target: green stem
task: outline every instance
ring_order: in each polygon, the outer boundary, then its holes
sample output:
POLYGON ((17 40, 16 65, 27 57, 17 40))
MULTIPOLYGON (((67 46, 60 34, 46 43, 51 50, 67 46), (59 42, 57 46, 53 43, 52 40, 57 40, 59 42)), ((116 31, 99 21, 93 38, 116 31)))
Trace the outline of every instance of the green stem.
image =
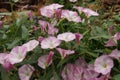
POLYGON ((61 59, 57 66, 57 68, 61 67, 63 62, 63 59, 61 59))
POLYGON ((70 42, 65 42, 64 46, 68 49, 72 49, 70 48, 72 47, 70 42))
POLYGON ((54 63, 52 63, 52 65, 53 75, 56 75, 57 76, 57 80, 62 80, 60 78, 60 74, 56 72, 56 69, 54 63))
POLYGON ((46 68, 44 72, 43 79, 47 78, 46 77, 46 68))
POLYGON ((56 26, 60 26, 58 25, 65 19, 63 18, 61 19, 60 20, 56 25, 56 26))
POLYGON ((13 12, 13 8, 14 4, 13 2, 10 2, 11 10, 11 12, 13 12))
POLYGON ((88 30, 84 32, 83 35, 84 36, 91 30, 88 30))

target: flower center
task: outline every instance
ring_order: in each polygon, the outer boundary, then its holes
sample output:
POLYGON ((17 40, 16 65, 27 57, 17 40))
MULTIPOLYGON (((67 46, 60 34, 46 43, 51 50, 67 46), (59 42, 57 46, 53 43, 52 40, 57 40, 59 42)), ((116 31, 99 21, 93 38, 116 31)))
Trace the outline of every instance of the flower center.
POLYGON ((107 64, 104 63, 103 66, 105 68, 107 68, 107 64))
POLYGON ((18 56, 18 59, 22 59, 22 55, 20 53, 18 56))
POLYGON ((31 74, 28 72, 26 72, 25 75, 28 76, 31 74))
POLYGON ((54 47, 54 46, 51 42, 50 44, 50 49, 53 49, 54 47))

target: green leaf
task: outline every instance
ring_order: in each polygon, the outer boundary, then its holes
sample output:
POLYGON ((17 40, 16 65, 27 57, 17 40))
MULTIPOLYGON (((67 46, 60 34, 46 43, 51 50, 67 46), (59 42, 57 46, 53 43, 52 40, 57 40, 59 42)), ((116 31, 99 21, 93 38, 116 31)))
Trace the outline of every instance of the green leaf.
POLYGON ((22 26, 22 38, 26 38, 29 34, 28 29, 24 26, 22 26))
POLYGON ((17 2, 20 0, 11 0, 16 3, 17 2))
POLYGON ((4 28, 7 29, 11 26, 9 25, 3 25, 4 28))
POLYGON ((101 27, 96 27, 98 26, 94 27, 93 27, 90 34, 91 34, 91 38, 90 36, 89 40, 93 39, 97 39, 101 38, 108 39, 112 36, 110 35, 109 35, 107 31, 103 28, 101 27))
POLYGON ((0 66, 1 78, 1 80, 10 80, 8 74, 2 66, 0 66))
POLYGON ((120 80, 120 74, 118 74, 114 76, 113 79, 116 80, 120 80))
POLYGON ((10 75, 11 79, 9 80, 19 80, 19 78, 18 74, 14 73, 13 74, 11 77, 10 75))
POLYGON ((52 78, 49 80, 61 80, 55 71, 54 74, 52 78))
POLYGON ((7 37, 6 33, 5 35, 4 33, 2 39, 6 39, 7 37))
POLYGON ((16 25, 19 26, 20 26, 22 22, 21 19, 18 18, 16 21, 16 25))
POLYGON ((87 51, 85 51, 85 52, 94 57, 98 57, 98 54, 96 53, 91 52, 87 51))
POLYGON ((7 44, 8 47, 6 48, 10 49, 17 45, 17 44, 20 40, 20 38, 16 38, 12 43, 7 44))
POLYGON ((102 38, 107 39, 111 38, 110 37, 109 35, 100 35, 98 36, 90 37, 89 40, 94 39, 102 38))

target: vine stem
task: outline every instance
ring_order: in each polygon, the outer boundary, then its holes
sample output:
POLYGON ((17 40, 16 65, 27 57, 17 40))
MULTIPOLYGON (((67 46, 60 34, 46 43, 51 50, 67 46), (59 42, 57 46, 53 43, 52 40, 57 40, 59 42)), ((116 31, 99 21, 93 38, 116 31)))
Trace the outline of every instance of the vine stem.
POLYGON ((11 11, 12 12, 13 12, 13 8, 14 4, 11 0, 8 1, 10 1, 11 11))

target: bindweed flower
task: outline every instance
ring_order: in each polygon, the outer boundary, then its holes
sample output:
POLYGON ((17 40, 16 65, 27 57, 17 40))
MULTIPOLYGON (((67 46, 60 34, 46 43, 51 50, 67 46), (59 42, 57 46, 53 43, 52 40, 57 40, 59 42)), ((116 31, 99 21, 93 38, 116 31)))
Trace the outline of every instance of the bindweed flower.
POLYGON ((81 15, 82 11, 87 17, 93 16, 97 16, 100 15, 96 12, 90 9, 81 7, 75 6, 74 5, 75 10, 76 8, 81 15))
POLYGON ((12 67, 13 69, 13 64, 12 64, 7 60, 5 60, 3 66, 4 67, 6 71, 9 71, 12 67))
POLYGON ((70 63, 66 65, 62 71, 61 75, 62 75, 63 80, 83 80, 83 69, 80 67, 78 67, 73 64, 70 63))
POLYGON ((39 45, 39 41, 35 40, 30 40, 30 41, 22 45, 23 46, 27 48, 27 51, 31 51, 39 45))
POLYGON ((9 55, 8 53, 8 61, 12 62, 10 63, 12 64, 19 63, 23 61, 26 56, 27 52, 27 48, 24 46, 18 46, 14 47, 11 51, 9 55))
POLYGON ((54 26, 58 25, 58 20, 55 18, 50 21, 52 22, 47 25, 49 26, 49 24, 53 25, 54 26))
POLYGON ((114 28, 113 26, 110 26, 109 31, 111 35, 112 35, 114 28))
POLYGON ((94 65, 93 64, 89 64, 88 66, 84 71, 84 76, 83 74, 84 80, 88 80, 92 78, 97 78, 99 75, 99 73, 95 72, 94 69, 94 65))
POLYGON ((44 34, 44 32, 48 30, 46 30, 48 23, 47 21, 39 20, 38 22, 40 26, 41 30, 41 32, 43 32, 44 34))
POLYGON ((120 32, 117 32, 114 36, 107 41, 105 46, 107 47, 116 46, 117 46, 117 40, 120 40, 120 32))
POLYGON ((84 58, 80 58, 76 60, 75 63, 76 64, 70 64, 72 63, 67 64, 63 69, 61 74, 63 79, 64 80, 101 80, 104 78, 101 78, 100 74, 94 70, 94 65, 93 64, 89 64, 89 65, 82 59, 84 58), (100 78, 97 77, 100 76, 100 78))
POLYGON ((114 36, 115 41, 116 40, 120 40, 120 32, 117 32, 114 36))
POLYGON ((35 71, 34 67, 28 64, 26 64, 24 65, 18 69, 18 72, 20 80, 30 80, 30 76, 31 77, 33 72, 35 71))
POLYGON ((82 80, 83 79, 83 75, 84 71, 82 68, 83 67, 81 67, 74 65, 74 71, 73 75, 74 73, 74 78, 72 79, 76 80, 80 80, 78 79, 82 80))
MULTIPOLYGON (((100 74, 94 71, 94 66, 95 65, 91 64, 88 65, 83 58, 80 57, 80 58, 75 61, 75 66, 82 70, 81 78, 83 78, 80 80, 89 80, 91 78, 95 78, 100 74)), ((74 72, 74 74, 75 74, 75 73, 74 72)))
POLYGON ((59 19, 61 18, 62 10, 63 9, 58 9, 54 12, 56 12, 56 18, 59 19))
POLYGON ((109 56, 118 60, 120 60, 120 50, 116 49, 112 51, 109 55, 109 56))
MULTIPOLYGON (((38 62, 38 66, 42 68, 43 69, 47 68, 45 67, 48 66, 49 66, 49 63, 48 65, 46 60, 48 57, 48 55, 44 55, 40 57, 39 56, 38 62)), ((51 63, 50 62, 50 64, 51 64, 51 63)))
POLYGON ((61 75, 62 75, 63 80, 74 80, 74 65, 69 63, 69 64, 66 65, 62 71, 61 75))
POLYGON ((68 55, 76 53, 73 51, 75 50, 67 50, 60 48, 56 48, 56 49, 60 54, 62 59, 63 59, 68 55))
POLYGON ((110 80, 110 75, 108 73, 107 75, 103 75, 99 77, 95 78, 86 79, 89 80, 110 80))
POLYGON ((113 39, 115 38, 110 38, 106 43, 105 47, 106 46, 107 47, 116 46, 117 44, 115 40, 113 39))
POLYGON ((33 24, 33 28, 35 31, 38 30, 38 27, 34 25, 33 24))
POLYGON ((28 16, 30 20, 33 20, 33 15, 31 11, 27 13, 28 16))
POLYGON ((105 77, 102 77, 98 78, 90 78, 86 80, 110 80, 105 78, 105 77))
POLYGON ((41 26, 41 30, 44 34, 46 31, 49 35, 53 35, 57 33, 58 33, 58 29, 53 26, 57 24, 56 23, 55 20, 53 23, 49 23, 46 21, 39 20, 40 28, 41 26))
POLYGON ((87 17, 93 16, 97 16, 100 15, 96 12, 90 9, 86 8, 84 8, 83 11, 87 17))
POLYGON ((6 69, 4 70, 9 71, 13 66, 11 63, 8 59, 8 54, 6 53, 0 53, 0 64, 2 64, 2 66, 6 69))
POLYGON ((80 16, 78 16, 77 12, 72 11, 68 10, 62 10, 62 13, 61 18, 65 18, 69 21, 78 22, 76 23, 81 22, 81 20, 80 16))
POLYGON ((7 53, 0 53, 0 64, 4 64, 4 60, 7 59, 8 55, 7 53))
POLYGON ((40 11, 41 15, 47 17, 51 18, 54 17, 55 11, 58 9, 63 7, 63 5, 57 4, 52 4, 47 6, 46 6, 40 9, 40 11))
POLYGON ((80 58, 75 61, 75 65, 79 67, 82 67, 83 69, 83 70, 87 68, 88 65, 87 64, 84 59, 80 57, 80 58))
POLYGON ((77 2, 77 0, 68 0, 71 2, 77 2))
POLYGON ((83 35, 78 33, 75 33, 76 41, 76 42, 79 46, 80 42, 80 41, 83 37, 83 35))
POLYGON ((55 48, 60 45, 61 41, 55 37, 49 36, 51 37, 45 38, 41 41, 41 48, 44 49, 51 49, 55 48))
POLYGON ((0 30, 2 27, 3 23, 4 22, 0 21, 0 30))
POLYGON ((52 64, 52 58, 54 54, 54 52, 53 51, 49 51, 51 52, 47 55, 44 55, 40 57, 39 56, 38 62, 38 66, 42 68, 43 69, 45 69, 52 64))
POLYGON ((47 62, 45 63, 50 64, 52 62, 52 58, 54 54, 53 50, 52 52, 51 50, 47 59, 47 62))
POLYGON ((60 34, 56 37, 60 40, 64 40, 63 41, 67 42, 71 41, 75 39, 75 34, 74 34, 70 32, 67 32, 60 34))
POLYGON ((39 36, 38 39, 39 42, 41 42, 44 38, 45 37, 39 36))
POLYGON ((78 6, 74 6, 73 8, 79 10, 77 11, 81 14, 83 12, 84 8, 79 6, 78 8, 78 6))
POLYGON ((53 37, 53 35, 58 33, 58 29, 53 26, 52 24, 48 24, 48 31, 47 31, 49 35, 52 35, 53 37))
POLYGON ((111 72, 111 68, 112 68, 114 64, 113 65, 113 60, 107 55, 103 55, 99 57, 95 60, 94 65, 94 69, 96 72, 101 73, 104 75, 109 74, 111 72))

